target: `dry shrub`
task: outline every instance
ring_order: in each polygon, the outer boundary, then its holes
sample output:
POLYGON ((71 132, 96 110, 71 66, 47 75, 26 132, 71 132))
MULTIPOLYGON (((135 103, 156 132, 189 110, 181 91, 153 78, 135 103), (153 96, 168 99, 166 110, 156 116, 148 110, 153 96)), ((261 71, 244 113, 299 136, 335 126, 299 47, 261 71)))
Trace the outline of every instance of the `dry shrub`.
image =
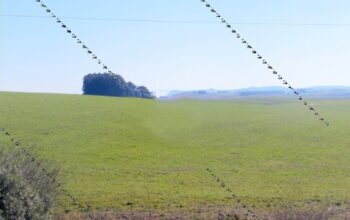
POLYGON ((57 185, 53 181, 56 177, 58 172, 54 169, 50 174, 50 178, 46 173, 42 171, 42 162, 26 156, 17 150, 4 150, 0 149, 0 219, 14 219, 18 220, 27 219, 46 219, 50 218, 50 210, 55 200, 57 185))

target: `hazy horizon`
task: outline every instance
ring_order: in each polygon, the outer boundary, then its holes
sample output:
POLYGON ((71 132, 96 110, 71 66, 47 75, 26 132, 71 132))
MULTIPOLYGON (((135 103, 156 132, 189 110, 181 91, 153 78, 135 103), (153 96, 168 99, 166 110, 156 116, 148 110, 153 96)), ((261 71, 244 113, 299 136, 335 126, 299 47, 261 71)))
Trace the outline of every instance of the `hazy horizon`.
MULTIPOLYGON (((249 87, 245 87, 233 89, 219 89, 215 88, 197 89, 182 90, 180 89, 167 90, 159 91, 150 91, 158 98, 169 95, 173 92, 182 92, 203 91, 211 90, 220 91, 230 91, 250 89, 262 89, 277 88, 286 89, 287 92, 288 90, 289 89, 285 87, 281 85, 281 86, 276 85, 274 86, 249 87)), ((44 93, 51 94, 58 94, 77 95, 83 95, 83 92, 78 93, 60 92, 44 92, 28 91, 8 90, 0 90, 0 92, 27 93, 41 93, 46 94, 44 93)), ((322 87, 327 88, 337 88, 339 87, 350 88, 350 86, 342 85, 314 85, 314 86, 295 88, 298 89, 306 89, 322 87)))

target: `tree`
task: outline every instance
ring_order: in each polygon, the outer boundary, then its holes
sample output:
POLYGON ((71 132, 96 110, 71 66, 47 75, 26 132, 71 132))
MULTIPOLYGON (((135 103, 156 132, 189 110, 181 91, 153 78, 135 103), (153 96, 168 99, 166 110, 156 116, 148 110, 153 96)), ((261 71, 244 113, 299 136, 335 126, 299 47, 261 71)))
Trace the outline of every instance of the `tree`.
POLYGON ((147 98, 151 99, 154 98, 154 97, 150 91, 144 86, 140 86, 136 88, 136 92, 138 96, 139 97, 143 98, 147 98))
POLYGON ((142 86, 138 87, 131 82, 127 82, 119 75, 111 73, 96 73, 92 74, 85 75, 83 81, 83 95, 98 95, 109 96, 130 97, 151 98, 155 98, 150 91, 146 87, 142 86))

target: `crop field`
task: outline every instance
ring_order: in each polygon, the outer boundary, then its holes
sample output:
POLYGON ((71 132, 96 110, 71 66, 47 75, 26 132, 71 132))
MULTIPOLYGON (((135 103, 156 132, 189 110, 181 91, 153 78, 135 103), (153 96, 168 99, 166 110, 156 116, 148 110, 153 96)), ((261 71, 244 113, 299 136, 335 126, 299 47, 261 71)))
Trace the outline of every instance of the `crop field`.
MULTIPOLYGON (((227 186, 247 204, 262 210, 268 210, 281 207, 287 204, 302 205, 306 203, 321 204, 344 204, 350 200, 350 100, 335 99, 331 100, 315 99, 311 101, 328 120, 332 124, 328 127, 318 121, 295 99, 273 97, 207 101, 199 100, 185 100, 167 101, 71 95, 12 93, 1 92, 0 97, 0 118, 3 126, 21 141, 22 145, 30 148, 37 157, 49 162, 52 166, 60 168, 59 180, 64 183, 64 188, 83 204, 89 204, 93 210, 155 210, 159 211, 176 210, 190 210, 194 207, 230 207, 235 205, 228 192, 219 185, 206 169, 210 169, 225 182, 227 186)), ((57 210, 76 209, 65 196, 61 195, 57 204, 57 210)), ((1 143, 10 143, 2 134, 1 143)))

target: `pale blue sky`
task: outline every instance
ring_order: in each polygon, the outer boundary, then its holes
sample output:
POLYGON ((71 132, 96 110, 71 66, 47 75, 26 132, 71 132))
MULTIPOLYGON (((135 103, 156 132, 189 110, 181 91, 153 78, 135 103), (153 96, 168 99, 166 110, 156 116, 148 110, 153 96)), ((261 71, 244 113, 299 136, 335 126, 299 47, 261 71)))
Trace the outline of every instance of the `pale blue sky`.
MULTIPOLYGON (((146 85, 151 91, 157 91, 178 89, 183 90, 214 88, 219 89, 231 89, 255 86, 274 86, 280 83, 247 49, 224 28, 199 0, 78 0, 46 0, 45 2, 58 17, 82 17, 151 20, 171 20, 204 21, 208 23, 183 23, 127 22, 99 20, 88 20, 62 19, 114 72, 139 85, 146 85)), ((304 87, 318 85, 350 85, 350 67, 349 62, 350 54, 350 0, 295 0, 291 1, 271 0, 211 0, 211 4, 229 21, 233 23, 257 22, 278 23, 323 23, 349 24, 336 26, 260 25, 236 24, 236 29, 295 87, 304 87)), ((53 19, 39 17, 31 18, 1 16, 1 45, 0 90, 17 91, 71 93, 81 93, 82 77, 88 73, 103 71, 78 44, 57 25, 53 19)), ((34 0, 1 0, 1 15, 21 15, 48 16, 34 0)))

